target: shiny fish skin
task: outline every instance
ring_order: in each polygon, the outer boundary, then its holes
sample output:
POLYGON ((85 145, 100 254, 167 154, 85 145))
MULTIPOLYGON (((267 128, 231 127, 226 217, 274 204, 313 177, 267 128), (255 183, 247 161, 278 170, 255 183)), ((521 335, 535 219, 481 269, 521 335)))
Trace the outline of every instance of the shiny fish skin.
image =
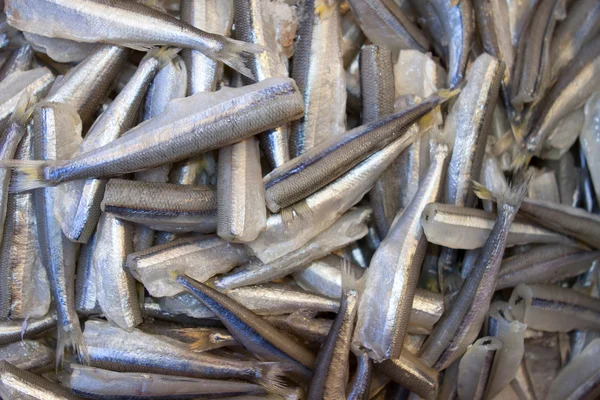
POLYGON ((307 19, 300 23, 308 25, 312 22, 312 27, 302 27, 300 35, 305 34, 310 36, 296 44, 296 56, 293 60, 291 77, 297 82, 298 86, 304 97, 305 106, 303 118, 292 123, 290 135, 291 157, 297 157, 319 144, 333 136, 339 136, 345 132, 346 87, 342 56, 342 47, 339 5, 340 0, 311 0, 304 3, 303 17, 307 19))
POLYGON ((300 116, 303 108, 301 97, 294 82, 286 78, 272 78, 259 83, 240 88, 224 88, 214 93, 202 92, 186 98, 173 101, 162 114, 132 129, 118 139, 92 153, 87 153, 47 167, 44 175, 47 180, 55 184, 64 181, 91 177, 100 178, 129 173, 184 159, 199 153, 228 145, 300 116), (233 126, 227 123, 232 117, 238 122, 233 126))
POLYGON ((33 57, 33 48, 28 44, 26 44, 13 51, 10 56, 5 62, 0 69, 0 82, 12 73, 19 71, 24 71, 30 69, 32 63, 33 57))
POLYGON ((302 339, 308 343, 320 343, 324 342, 332 325, 333 321, 329 319, 319 318, 314 318, 314 313, 306 312, 300 310, 288 315, 284 315, 264 316, 263 319, 270 323, 275 327, 285 332, 288 332, 302 339))
MULTIPOLYGON (((585 116, 585 122, 579 137, 580 146, 585 158, 589 172, 596 194, 596 198, 600 198, 600 162, 594 157, 600 145, 600 94, 593 94, 586 103, 584 110, 585 116)), ((567 205, 574 205, 571 202, 567 205)))
POLYGON ((469 347, 459 363, 459 371, 457 389, 458 395, 460 399, 465 399, 482 400, 491 381, 491 375, 494 364, 496 364, 498 355, 503 348, 503 342, 495 337, 482 337, 469 347))
MULTIPOLYGON (((305 290, 320 294, 327 297, 339 299, 342 294, 342 274, 340 267, 343 261, 341 257, 331 254, 310 264, 306 269, 294 273, 293 276, 296 283, 305 290)), ((362 276, 364 270, 352 262, 350 267, 358 278, 362 276)))
POLYGON ((63 39, 51 38, 26 32, 23 32, 24 37, 28 42, 36 51, 45 53, 53 60, 61 63, 80 62, 84 60, 94 49, 97 45, 94 43, 84 43, 63 39))
POLYGON ((6 361, 18 368, 26 370, 29 370, 54 364, 54 351, 43 343, 39 341, 27 340, 22 340, 1 348, 0 349, 0 360, 6 361))
POLYGON ((379 362, 386 358, 397 358, 400 354, 408 326, 412 304, 422 263, 425 256, 427 241, 420 222, 421 213, 427 204, 440 199, 443 183, 443 177, 448 151, 446 145, 438 145, 427 175, 409 206, 403 211, 399 212, 391 226, 390 231, 375 253, 366 272, 364 287, 358 309, 357 323, 352 343, 359 348, 366 350, 374 361, 379 362))
POLYGON ((276 212, 281 209, 301 200, 337 178, 370 155, 386 146, 392 141, 401 137, 407 147, 415 138, 416 132, 405 132, 412 124, 443 102, 446 98, 434 95, 422 102, 408 109, 389 115, 378 120, 351 130, 341 135, 333 136, 282 166, 274 170, 263 178, 265 184, 267 205, 272 212, 276 212))
POLYGON ((0 395, 5 399, 28 400, 37 400, 41 399, 48 400, 76 400, 81 399, 64 388, 41 377, 20 369, 5 361, 0 361, 0 395))
POLYGON ((23 331, 23 321, 18 320, 10 321, 0 321, 0 345, 5 345, 34 337, 41 333, 53 328, 55 328, 57 321, 55 314, 49 314, 40 319, 29 319, 27 325, 23 331))
POLYGON ((424 365, 420 359, 404 348, 399 358, 393 359, 387 359, 379 364, 375 364, 376 368, 395 382, 415 393, 424 399, 429 400, 436 400, 439 389, 439 375, 437 371, 424 365))
POLYGON ((245 66, 244 53, 259 53, 262 49, 247 43, 232 40, 219 35, 208 33, 139 3, 120 0, 116 1, 94 0, 90 1, 76 0, 49 0, 30 2, 30 0, 7 0, 5 9, 9 23, 19 29, 41 35, 73 40, 81 42, 101 42, 127 46, 138 49, 156 45, 169 45, 197 50, 209 57, 223 62, 239 72, 251 76, 250 70, 245 66), (42 25, 35 22, 41 18, 46 22, 42 25))
POLYGON ((358 54, 362 45, 365 41, 365 36, 352 12, 346 12, 343 16, 341 21, 342 37, 342 56, 344 69, 348 68, 354 59, 358 54))
POLYGON ((217 274, 229 271, 230 269, 247 261, 246 248, 240 244, 229 243, 214 235, 207 235, 184 238, 162 245, 152 247, 142 251, 129 254, 127 258, 127 266, 132 274, 137 280, 142 282, 151 295, 158 297, 174 295, 181 292, 182 288, 169 280, 169 273, 173 271, 184 273, 197 280, 204 281, 217 274))
MULTIPOLYGON (((288 77, 289 73, 284 59, 284 55, 280 53, 276 35, 276 31, 272 17, 269 13, 269 4, 261 0, 234 0, 234 13, 235 35, 236 39, 262 46, 266 49, 263 53, 253 55, 250 65, 250 69, 257 81, 275 77, 288 77)), ((286 124, 263 133, 260 136, 261 146, 272 168, 276 168, 288 161, 290 157, 289 148, 290 126, 286 124)), ((242 78, 245 84, 253 83, 251 80, 242 78)))
POLYGON ((97 235, 93 234, 89 241, 81 247, 77 263, 75 290, 75 308, 78 314, 83 316, 97 314, 101 313, 97 292, 96 272, 92 263, 92 257, 97 235))
POLYGON ((121 179, 110 179, 107 184, 101 204, 102 211, 113 214, 118 217, 129 221, 146 225, 157 230, 183 233, 192 231, 206 233, 215 232, 217 227, 217 194, 213 186, 180 185, 167 183, 132 181, 121 179))
POLYGON ((361 352, 354 349, 352 351, 356 354, 357 360, 357 365, 355 373, 348 385, 347 392, 347 400, 361 400, 368 396, 373 372, 373 362, 368 356, 366 352, 361 352))
MULTIPOLYGON (((133 126, 146 91, 154 76, 164 64, 170 62, 173 53, 158 50, 145 58, 127 84, 109 106, 93 124, 75 155, 85 154, 111 142, 133 126)), ((106 180, 90 179, 83 181, 66 182, 60 190, 64 190, 63 201, 59 209, 62 230, 67 238, 76 242, 87 243, 100 217, 100 202, 104 193, 106 180)))

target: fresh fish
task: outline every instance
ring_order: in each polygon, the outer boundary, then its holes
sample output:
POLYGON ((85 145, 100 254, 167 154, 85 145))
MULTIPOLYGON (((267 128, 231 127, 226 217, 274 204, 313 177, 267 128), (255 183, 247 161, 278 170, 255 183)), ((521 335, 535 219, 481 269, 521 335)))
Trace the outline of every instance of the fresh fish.
POLYGON ((309 350, 298 344, 242 305, 223 294, 205 285, 186 276, 179 275, 176 281, 214 312, 232 334, 235 339, 247 349, 261 358, 272 361, 280 361, 291 366, 303 375, 310 375, 310 371, 315 365, 315 356, 309 350))
POLYGON ((391 0, 369 0, 365 1, 357 0, 350 0, 349 3, 356 18, 362 30, 368 39, 374 44, 387 47, 391 49, 393 53, 397 55, 400 50, 407 49, 415 49, 424 53, 428 51, 429 47, 429 43, 426 37, 397 4, 391 0))
POLYGON ((413 392, 425 400, 432 400, 436 399, 438 394, 440 385, 438 372, 427 366, 416 356, 405 349, 398 358, 387 359, 379 364, 375 364, 376 368, 395 382, 413 392))
POLYGON ((574 59, 584 44, 596 36, 600 31, 600 5, 597 1, 591 0, 575 1, 568 10, 566 19, 558 24, 552 40, 550 55, 551 69, 551 74, 552 80, 558 78, 564 67, 568 65, 570 61, 574 59))
POLYGON ((199 378, 224 379, 241 379, 254 381, 268 387, 278 384, 282 371, 279 363, 268 363, 253 361, 242 361, 224 358, 207 353, 190 352, 186 344, 163 336, 148 334, 136 329, 131 332, 127 332, 106 322, 97 320, 88 320, 85 324, 84 339, 88 349, 92 366, 119 372, 140 372, 199 378))
POLYGON ((564 399, 575 400, 598 397, 600 374, 597 367, 598 353, 600 350, 600 339, 596 339, 588 345, 580 355, 573 359, 573 361, 560 371, 552 383, 548 391, 547 400, 553 400, 564 399))
POLYGON ((177 377, 166 375, 130 372, 117 372, 75 364, 69 364, 69 373, 63 373, 61 377, 61 383, 77 395, 93 399, 147 399, 145 400, 171 398, 186 399, 209 398, 252 394, 257 395, 263 395, 268 394, 264 387, 246 382, 235 382, 222 380, 204 379, 185 377, 177 377))
MULTIPOLYGON (((47 314, 50 306, 50 289, 46 270, 41 262, 33 193, 27 192, 23 193, 7 194, 6 203, 6 220, 4 224, 4 235, 0 249, 0 269, 2 277, 0 281, 4 285, 0 291, 0 317, 5 318, 40 318, 47 314)), ((9 135, 4 143, 4 150, 10 141, 20 139, 14 134, 22 136, 14 154, 17 159, 22 160, 32 159, 32 135, 30 131, 31 125, 23 133, 18 133, 19 129, 15 124, 5 132, 9 135)), ((8 187, 3 192, 8 193, 8 187)))
POLYGON ((75 309, 79 315, 84 315, 100 314, 101 310, 98 301, 96 272, 92 262, 92 257, 97 237, 94 233, 85 245, 81 246, 77 263, 75 290, 75 309))
MULTIPOLYGON (((85 346, 82 342, 79 320, 74 308, 74 288, 76 253, 77 249, 75 244, 69 241, 63 234, 59 223, 55 216, 54 211, 57 206, 58 196, 57 188, 42 188, 34 192, 35 209, 36 213, 41 260, 48 275, 53 299, 56 306, 58 321, 57 326, 58 330, 56 350, 57 354, 56 359, 57 366, 61 364, 64 354, 64 349, 69 348, 75 351, 80 360, 85 361, 87 358, 85 346)), ((52 160, 68 157, 81 141, 81 120, 73 107, 58 103, 44 103, 36 108, 33 115, 34 132, 33 137, 33 147, 35 159, 52 160)))
MULTIPOLYGON (((360 66, 362 106, 362 123, 367 124, 392 113, 394 109, 394 76, 391 51, 387 48, 374 45, 368 45, 361 48, 360 59, 360 66)), ((377 181, 370 193, 370 203, 373 210, 375 223, 381 236, 385 236, 396 212, 398 211, 398 205, 395 199, 396 177, 393 167, 387 169, 377 181)))
POLYGON ((193 231, 206 233, 215 232, 217 223, 217 194, 214 186, 179 185, 175 184, 124 180, 125 179, 110 179, 106 185, 104 196, 100 205, 102 211, 132 222, 143 224, 157 230, 176 232, 180 233, 193 231))
MULTIPOLYGON (((428 241, 437 244, 454 249, 465 249, 470 250, 482 247, 487 239, 494 225, 495 214, 476 209, 453 206, 445 204, 433 203, 426 206, 421 217, 421 223, 428 241)), ((551 243, 575 246, 578 246, 573 240, 565 236, 522 219, 517 218, 509 227, 506 247, 528 244, 547 244, 551 243)))
POLYGON ((182 288, 169 280, 169 274, 174 271, 185 273, 196 280, 204 281, 217 274, 229 271, 235 266, 243 263, 248 260, 246 250, 242 244, 229 243, 214 235, 207 235, 182 238, 166 244, 152 247, 146 250, 132 253, 127 256, 127 266, 134 277, 143 284, 150 294, 157 297, 171 296, 181 292, 182 288))
MULTIPOLYGON (((166 300, 182 298, 188 294, 184 294, 173 297, 164 297, 159 299, 149 296, 145 296, 141 304, 144 320, 157 320, 161 322, 167 322, 183 324, 188 324, 192 326, 221 326, 220 322, 210 319, 199 319, 188 315, 181 311, 168 307, 170 306, 163 301, 166 300)), ((198 302, 194 300, 194 305, 198 302)), ((142 331, 146 331, 145 329, 141 329, 142 331)))
POLYGON ((54 360, 54 353, 52 349, 39 341, 27 340, 23 340, 8 345, 4 347, 0 348, 0 360, 6 361, 18 368, 26 370, 29 370, 53 364, 54 360))
POLYGON ((560 203, 560 194, 558 184, 553 170, 541 170, 531 166, 529 170, 532 176, 530 180, 527 196, 532 199, 547 201, 547 202, 560 203))
POLYGON ((97 42, 110 43, 138 49, 145 49, 154 45, 167 45, 197 50, 208 57, 222 62, 243 74, 252 77, 245 58, 247 54, 260 53, 263 49, 259 46, 233 40, 217 34, 209 33, 194 27, 173 17, 138 3, 121 0, 114 1, 94 0, 91 3, 83 0, 45 0, 32 5, 29 0, 7 0, 5 8, 8 23, 17 29, 41 35, 84 42, 97 42), (38 24, 38 20, 43 20, 45 24, 38 24))
MULTIPOLYGON (((327 297, 339 299, 342 295, 342 272, 339 268, 343 261, 341 257, 331 254, 310 264, 306 269, 294 273, 293 276, 296 283, 305 290, 320 294, 327 297)), ((358 277, 362 276, 364 270, 352 262, 353 273, 358 277)))
POLYGON ((199 327, 183 328, 179 325, 170 324, 166 325, 158 324, 155 320, 151 323, 141 325, 137 327, 144 332, 157 335, 162 335, 185 343, 189 343, 189 348, 195 351, 202 352, 224 347, 237 345, 236 341, 226 329, 210 327, 199 327))
POLYGON ((96 46, 96 43, 83 43, 70 40, 46 37, 27 32, 22 32, 25 38, 35 51, 41 52, 46 54, 53 60, 60 63, 82 62, 93 51, 96 46))
POLYGON ((349 261, 344 260, 342 275, 342 297, 339 310, 325 342, 319 352, 310 386, 306 398, 316 400, 327 398, 345 397, 339 395, 345 393, 348 380, 348 367, 350 348, 358 301, 357 277, 353 275, 353 270, 349 261))
POLYGON ((443 177, 448 151, 446 145, 437 145, 432 162, 426 177, 410 205, 396 216, 388 234, 376 251, 366 272, 364 287, 358 309, 358 319, 353 341, 354 345, 367 351, 376 363, 387 358, 397 358, 400 354, 408 326, 412 304, 427 245, 427 241, 420 222, 421 213, 426 204, 440 199, 443 183, 443 177))
POLYGON ((458 381, 458 372, 459 364, 460 360, 457 360, 447 368, 444 372, 443 381, 439 393, 439 400, 454 400, 458 399, 457 387, 458 381))
POLYGON ((599 148, 600 138, 600 93, 596 93, 590 97, 585 106, 585 122, 580 134, 579 141, 581 149, 587 162, 587 167, 595 190, 596 198, 600 198, 600 161, 594 156, 599 148))
MULTIPOLYGON (((309 0, 304 3, 298 35, 301 39, 296 43, 291 76, 297 83, 304 98, 305 106, 303 118, 292 123, 290 139, 291 158, 296 157, 332 137, 338 137, 345 132, 346 90, 345 75, 342 57, 342 46, 339 4, 340 0, 309 0)), ((279 166, 275 171, 283 167, 279 166)))
POLYGON ((561 203, 565 205, 575 206, 578 204, 580 195, 579 186, 581 174, 575 164, 575 158, 573 152, 568 151, 557 161, 549 161, 548 166, 554 170, 558 181, 561 203))
POLYGON ((4 80, 7 76, 15 72, 28 70, 31 67, 33 58, 33 49, 29 44, 25 44, 19 48, 12 51, 10 56, 2 66, 0 69, 0 81, 4 80))
POLYGON ((529 328, 539 330, 551 332, 566 332, 576 329, 597 329, 600 325, 600 300, 571 289, 551 285, 535 284, 519 284, 513 291, 509 302, 513 314, 516 319, 526 324, 529 328))
MULTIPOLYGON (((442 23, 433 5, 430 1, 408 0, 408 3, 412 6, 415 19, 415 21, 429 40, 433 49, 435 54, 440 57, 444 57, 448 52, 448 43, 449 41, 443 28, 442 23)), ((444 74, 444 82, 447 80, 444 74)))
POLYGON ((497 301, 491 304, 488 314, 487 327, 487 335, 498 338, 502 343, 502 347, 497 351, 486 387, 485 398, 493 398, 497 395, 514 379, 518 372, 523 358, 524 350, 524 339, 525 331, 527 326, 514 319, 511 312, 508 303, 497 301))
POLYGON ((283 315, 263 316, 264 319, 278 329, 291 334, 309 343, 315 343, 320 344, 325 341, 333 323, 331 319, 317 318, 313 318, 316 313, 299 310, 287 315, 283 315))
POLYGON ((526 189, 526 179, 517 174, 515 186, 508 191, 498 195, 500 200, 496 222, 490 235, 486 241, 473 269, 464 282, 451 308, 446 310, 442 317, 435 327, 420 351, 419 355, 425 364, 437 370, 445 369, 454 361, 464 354, 468 345, 473 342, 482 326, 493 294, 505 247, 510 226, 517 213, 526 189))
POLYGON ((514 47, 518 48, 520 40, 523 36, 533 12, 540 0, 506 0, 509 12, 509 26, 511 34, 511 40, 514 47))
POLYGON ((414 106, 365 125, 352 129, 344 134, 331 137, 310 150, 273 171, 264 177, 267 206, 272 212, 276 212, 303 199, 336 179, 369 156, 389 144, 400 136, 407 147, 414 139, 418 132, 407 132, 408 128, 420 118, 424 116, 455 93, 448 93, 444 91, 429 98, 414 106))
POLYGON ((583 105, 592 94, 600 88, 600 81, 598 71, 600 71, 600 40, 591 40, 582 47, 577 56, 569 65, 566 71, 562 73, 557 81, 544 97, 543 102, 539 104, 535 113, 530 119, 532 126, 525 142, 526 148, 532 154, 539 154, 546 139, 551 133, 558 122, 572 112, 583 105))
POLYGON ((356 355, 357 363, 356 370, 347 388, 347 400, 362 400, 369 394, 373 370, 373 363, 366 352, 362 352, 356 349, 352 349, 352 352, 356 355))
POLYGON ((371 213, 369 209, 359 208, 348 212, 341 217, 327 229, 298 249, 271 262, 267 263, 256 260, 219 277, 213 282, 216 287, 224 289, 230 289, 251 284, 261 283, 285 276, 300 269, 302 266, 310 264, 314 260, 321 258, 365 236, 368 230, 366 222, 371 213))
POLYGON ((467 349, 465 354, 460 360, 459 366, 457 390, 460 399, 465 399, 482 400, 491 381, 491 377, 494 365, 498 363, 497 359, 499 354, 503 348, 503 342, 495 337, 482 337, 467 349))
MULTIPOLYGON (((33 179, 43 179, 44 184, 57 184, 65 181, 92 177, 101 178, 129 173, 184 159, 199 153, 234 143, 300 116, 302 109, 302 99, 294 82, 288 78, 272 78, 253 85, 237 88, 225 88, 215 93, 203 92, 190 97, 171 102, 165 111, 157 117, 135 127, 116 140, 94 151, 77 156, 67 161, 55 161, 48 164, 41 163, 40 167, 31 172, 33 179), (224 123, 234 117, 237 122, 233 125, 224 123)), ((31 188, 31 181, 24 181, 19 188, 31 188)))
POLYGON ((49 381, 32 373, 19 368, 6 361, 0 361, 0 395, 3 399, 28 400, 37 400, 41 399, 48 400, 78 400, 79 398, 66 389, 55 383, 49 381))
MULTIPOLYGON (((480 176, 480 182, 494 192, 501 192, 508 189, 508 184, 499 161, 494 155, 486 152, 483 159, 480 176)), ((491 212, 495 211, 493 202, 485 200, 487 201, 483 201, 483 206, 486 211, 491 212)))
MULTIPOLYGON (((273 17, 269 12, 270 4, 260 0, 234 0, 235 10, 234 16, 235 30, 235 37, 240 40, 261 46, 266 49, 263 53, 254 55, 250 63, 250 69, 254 77, 259 81, 270 78, 279 77, 288 77, 287 65, 279 49, 273 17)), ((272 168, 278 167, 289 160, 289 146, 290 128, 289 123, 260 134, 260 139, 262 148, 272 168)), ((249 79, 242 79, 245 84, 253 83, 249 79)), ((329 66, 333 69, 331 62, 329 66)), ((256 166, 260 164, 255 161, 256 166)), ((327 49, 330 53, 331 49, 327 49)))
POLYGON ((600 258, 600 251, 585 251, 569 246, 553 244, 549 245, 537 246, 523 253, 505 258, 502 263, 498 278, 496 290, 517 286, 520 283, 552 283, 580 275, 589 269, 593 261, 600 258))
POLYGON ((408 329, 408 334, 414 334, 425 335, 429 334, 444 312, 444 305, 443 296, 438 293, 423 289, 417 287, 415 294, 410 315, 408 329))
POLYGON ((344 14, 341 21, 342 41, 342 56, 344 69, 348 68, 356 56, 359 54, 361 47, 365 41, 365 36, 360 27, 353 13, 349 11, 344 14))
POLYGON ((129 331, 142 322, 142 318, 135 280, 125 267, 127 255, 131 253, 133 245, 133 227, 129 222, 117 219, 114 215, 104 213, 100 218, 94 247, 92 255, 92 266, 96 275, 96 282, 97 300, 106 319, 114 323, 121 328, 129 331))
POLYGON ((516 59, 513 83, 511 90, 511 103, 517 112, 521 112, 526 104, 538 102, 549 86, 551 77, 550 52, 552 38, 557 20, 563 19, 566 13, 565 6, 565 0, 540 0, 529 20, 526 29, 523 33, 523 37, 527 40, 520 40, 516 59))
POLYGON ((56 326, 57 319, 55 314, 49 314, 41 318, 37 319, 32 318, 27 320, 26 326, 23 328, 24 321, 20 320, 4 321, 0 321, 0 345, 4 345, 35 337, 41 333, 53 328, 56 326))
POLYGON ((255 138, 249 138, 233 145, 222 148, 219 153, 217 196, 219 206, 217 210, 217 234, 227 241, 242 242, 249 242, 255 240, 260 233, 266 226, 267 220, 265 200, 265 190, 262 181, 262 175, 258 142, 255 138))
MULTIPOLYGON (((137 118, 139 107, 143 99, 148 86, 159 69, 169 63, 174 54, 171 50, 157 49, 146 56, 141 62, 136 72, 111 104, 94 123, 74 156, 91 152, 113 141, 133 126, 137 118)), ((100 218, 100 204, 106 185, 106 180, 89 179, 67 182, 60 188, 63 192, 63 203, 59 208, 60 221, 64 233, 71 241, 86 243, 89 239, 100 218)))
POLYGON ((585 115, 584 110, 581 108, 570 113, 560 120, 552 131, 545 140, 539 157, 548 160, 557 160, 569 151, 580 135, 582 131, 585 121, 585 115))

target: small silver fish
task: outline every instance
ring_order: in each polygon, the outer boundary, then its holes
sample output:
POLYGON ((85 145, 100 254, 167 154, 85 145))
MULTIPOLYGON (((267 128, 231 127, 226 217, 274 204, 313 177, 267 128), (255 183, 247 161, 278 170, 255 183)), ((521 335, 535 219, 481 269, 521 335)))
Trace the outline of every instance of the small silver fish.
POLYGON ((5 399, 11 399, 34 400, 40 399, 51 400, 78 400, 79 398, 66 389, 55 383, 49 381, 32 373, 16 367, 7 361, 0 361, 0 396, 5 399))

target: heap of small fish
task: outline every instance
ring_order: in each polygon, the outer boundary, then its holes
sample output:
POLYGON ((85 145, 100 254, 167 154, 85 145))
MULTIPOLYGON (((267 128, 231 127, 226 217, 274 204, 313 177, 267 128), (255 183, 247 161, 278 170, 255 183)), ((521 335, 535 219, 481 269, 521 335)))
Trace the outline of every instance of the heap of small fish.
POLYGON ((600 21, 599 0, 1 0, 0 25, 0 398, 5 399, 397 399, 591 399, 600 397, 600 21))

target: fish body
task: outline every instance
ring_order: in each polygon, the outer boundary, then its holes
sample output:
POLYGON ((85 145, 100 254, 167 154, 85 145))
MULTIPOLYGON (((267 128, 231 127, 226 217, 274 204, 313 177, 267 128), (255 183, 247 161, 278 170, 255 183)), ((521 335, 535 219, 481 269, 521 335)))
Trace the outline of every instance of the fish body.
POLYGON ((440 389, 439 376, 438 372, 427 366, 416 356, 406 349, 404 349, 399 357, 394 359, 385 359, 381 364, 376 364, 376 368, 395 382, 418 394, 421 398, 435 400, 440 389))
POLYGON ((459 366, 457 390, 459 398, 479 400, 483 399, 487 389, 492 381, 492 371, 499 355, 503 348, 503 342, 497 338, 493 337, 484 337, 479 339, 472 345, 467 350, 465 354, 460 360, 459 366))
POLYGON ((24 340, 7 345, 4 347, 0 348, 0 360, 6 361, 18 368, 26 370, 29 370, 50 365, 54 362, 54 353, 52 349, 40 341, 28 340, 24 340))
POLYGON ((101 310, 98 303, 97 284, 96 272, 92 262, 92 258, 97 236, 94 233, 88 242, 81 247, 77 263, 75 291, 75 309, 79 315, 83 315, 100 314, 101 310))
POLYGON ((50 400, 76 400, 80 399, 69 391, 58 384, 49 381, 32 373, 19 368, 6 361, 0 361, 0 395, 5 399, 32 400, 37 400, 41 399, 50 400))
POLYGON ((28 44, 26 44, 15 50, 14 49, 10 56, 0 68, 0 82, 12 73, 19 71, 24 71, 30 69, 32 63, 33 57, 33 48, 28 44))
POLYGON ((5 345, 34 337, 39 334, 53 328, 55 328, 57 323, 56 314, 50 314, 38 319, 30 319, 23 329, 23 321, 18 320, 10 321, 0 321, 0 344, 5 345))

